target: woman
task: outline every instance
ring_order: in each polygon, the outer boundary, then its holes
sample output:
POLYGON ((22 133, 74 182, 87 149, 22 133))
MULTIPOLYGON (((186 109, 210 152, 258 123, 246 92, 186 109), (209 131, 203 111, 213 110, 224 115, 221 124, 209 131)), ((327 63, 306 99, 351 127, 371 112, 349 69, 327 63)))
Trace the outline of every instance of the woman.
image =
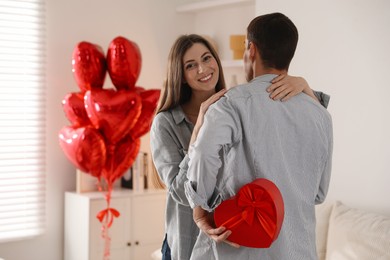
MULTIPOLYGON (((196 225, 193 221, 192 212, 184 192, 184 186, 189 159, 187 153, 189 145, 195 141, 198 132, 203 122, 203 117, 208 107, 220 98, 226 91, 224 77, 220 60, 216 52, 210 43, 201 36, 192 34, 180 36, 175 42, 171 49, 169 56, 166 80, 163 87, 160 100, 151 130, 151 143, 152 157, 159 176, 168 189, 166 216, 166 235, 162 249, 163 259, 178 259, 182 260, 189 259, 199 231, 196 225)), ((315 98, 314 94, 304 79, 282 75, 276 78, 274 84, 269 87, 270 97, 276 100, 280 99, 285 100, 298 93, 303 92, 315 98)), ((323 93, 315 93, 319 95, 323 93)))

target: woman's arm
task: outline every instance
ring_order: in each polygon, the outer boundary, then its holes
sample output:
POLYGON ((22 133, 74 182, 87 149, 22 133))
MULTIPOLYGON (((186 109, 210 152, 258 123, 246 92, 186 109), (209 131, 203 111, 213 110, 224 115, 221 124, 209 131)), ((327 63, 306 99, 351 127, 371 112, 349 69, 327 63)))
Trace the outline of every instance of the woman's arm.
POLYGON ((210 105, 211 105, 221 98, 227 91, 227 89, 223 89, 213 95, 201 104, 201 105, 196 123, 194 127, 189 145, 189 148, 195 142, 200 129, 203 124, 204 118, 204 116, 208 109, 210 105))

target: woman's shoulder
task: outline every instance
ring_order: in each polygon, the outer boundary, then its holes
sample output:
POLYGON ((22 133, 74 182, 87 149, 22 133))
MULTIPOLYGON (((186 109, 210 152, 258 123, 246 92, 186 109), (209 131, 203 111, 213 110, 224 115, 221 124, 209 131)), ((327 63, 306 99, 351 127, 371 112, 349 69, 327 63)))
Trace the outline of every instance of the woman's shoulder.
POLYGON ((153 122, 157 124, 165 124, 163 125, 170 124, 177 124, 184 120, 185 116, 181 108, 180 107, 176 107, 165 111, 162 111, 156 114, 154 118, 153 122))
POLYGON ((180 113, 176 112, 178 111, 175 112, 176 109, 169 109, 171 110, 162 111, 156 114, 153 120, 153 125, 161 127, 166 127, 170 125, 175 125, 177 120, 178 120, 178 117, 180 117, 180 113))
POLYGON ((164 111, 160 112, 155 115, 153 120, 153 124, 162 125, 169 124, 172 120, 172 113, 168 110, 169 111, 164 111))
POLYGON ((162 111, 156 114, 153 120, 151 128, 151 135, 162 135, 166 134, 171 136, 175 135, 179 135, 182 131, 182 124, 179 122, 183 122, 184 117, 181 115, 180 111, 176 111, 176 109, 171 109, 166 111, 162 111))

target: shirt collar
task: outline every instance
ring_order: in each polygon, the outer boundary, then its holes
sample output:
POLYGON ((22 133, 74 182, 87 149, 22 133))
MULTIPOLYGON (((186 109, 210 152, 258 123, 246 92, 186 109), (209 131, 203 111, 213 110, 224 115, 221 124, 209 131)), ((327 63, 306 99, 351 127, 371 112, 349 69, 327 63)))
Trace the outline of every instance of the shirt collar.
POLYGON ((273 79, 277 77, 279 75, 273 74, 265 74, 260 76, 259 76, 251 80, 253 81, 250 82, 266 82, 270 83, 273 79))
POLYGON ((185 115, 180 105, 179 105, 172 109, 172 113, 171 111, 174 120, 177 125, 180 124, 184 119, 185 121, 185 115))

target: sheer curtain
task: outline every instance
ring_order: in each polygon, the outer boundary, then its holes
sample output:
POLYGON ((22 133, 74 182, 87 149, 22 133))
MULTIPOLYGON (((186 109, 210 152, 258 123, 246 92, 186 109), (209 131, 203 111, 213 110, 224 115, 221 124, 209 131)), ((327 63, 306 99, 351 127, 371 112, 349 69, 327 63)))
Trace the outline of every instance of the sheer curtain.
POLYGON ((46 127, 45 110, 45 9, 43 0, 0 0, 0 242, 19 239, 39 235, 44 231, 45 221, 45 132, 46 127))

